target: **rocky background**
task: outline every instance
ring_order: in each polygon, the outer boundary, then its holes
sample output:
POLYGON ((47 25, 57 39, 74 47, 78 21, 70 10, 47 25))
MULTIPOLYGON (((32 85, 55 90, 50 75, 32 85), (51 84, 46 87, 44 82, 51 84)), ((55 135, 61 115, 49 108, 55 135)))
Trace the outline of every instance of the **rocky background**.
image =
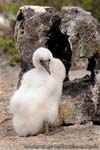
MULTIPOLYGON (((35 7, 27 6, 20 7, 21 5, 34 3, 33 2, 25 1, 24 2, 20 1, 16 3, 16 1, 10 0, 9 1, 5 0, 6 1, 0 1, 1 10, 0 17, 1 24, 0 27, 0 114, 0 144, 2 149, 15 149, 15 144, 17 149, 44 148, 56 148, 59 142, 59 146, 63 149, 76 149, 80 148, 89 149, 99 149, 100 143, 100 82, 99 84, 100 77, 99 73, 96 76, 95 85, 90 80, 89 82, 90 72, 86 70, 88 62, 88 58, 92 57, 95 54, 97 54, 96 60, 96 64, 97 64, 95 69, 99 72, 99 66, 100 59, 99 55, 100 49, 100 37, 99 24, 97 12, 92 12, 99 9, 98 1, 96 0, 95 3, 91 1, 84 2, 84 7, 82 3, 78 2, 70 1, 65 2, 69 5, 79 5, 84 8, 87 7, 88 12, 79 7, 63 7, 61 10, 60 2, 56 1, 48 2, 49 5, 55 7, 47 7, 39 9, 35 7), (48 33, 52 24, 52 17, 56 14, 62 18, 60 28, 61 33, 69 35, 69 41, 71 46, 72 54, 72 64, 71 69, 69 73, 69 77, 70 81, 65 82, 64 87, 62 99, 60 105, 59 114, 57 120, 54 125, 54 129, 58 132, 54 134, 47 137, 43 134, 36 137, 22 138, 18 138, 16 134, 13 129, 11 120, 12 116, 9 112, 9 101, 12 94, 16 88, 18 80, 19 72, 21 72, 21 74, 32 67, 31 57, 35 49, 42 45, 43 46, 47 47, 46 43, 48 39, 48 33), (20 70, 20 60, 22 60, 21 71, 20 70), (7 3, 7 7, 3 4, 7 3), (93 16, 97 17, 96 20, 93 16), (92 7, 94 9, 91 11, 92 7), (24 15, 19 15, 21 13, 24 15)), ((41 5, 46 5, 47 2, 41 1, 41 5)), ((61 5, 66 5, 63 1, 61 5)), ((34 1, 35 4, 38 4, 37 1, 34 1)))
MULTIPOLYGON (((24 5, 33 5, 46 6, 50 6, 54 7, 58 10, 61 10, 63 6, 79 6, 84 9, 92 13, 92 17, 93 16, 99 20, 100 20, 100 13, 99 0, 86 0, 82 1, 78 0, 77 1, 71 0, 62 0, 64 1, 58 0, 54 0, 50 1, 40 0, 41 1, 35 0, 4 0, 0 0, 0 54, 5 53, 6 53, 6 60, 11 64, 15 64, 15 63, 20 61, 20 56, 19 58, 18 52, 16 48, 13 36, 15 23, 16 21, 16 15, 20 7, 24 5)), ((78 38, 80 38, 79 36, 78 38)))
MULTIPOLYGON (((72 51, 72 59, 70 60, 73 65, 72 66, 73 70, 77 66, 77 69, 81 69, 82 67, 80 64, 80 59, 84 58, 86 59, 90 59, 96 55, 97 57, 95 58, 96 62, 95 70, 99 70, 100 56, 99 58, 100 50, 100 39, 99 22, 88 12, 78 7, 63 7, 59 13, 55 9, 50 7, 28 6, 22 6, 17 14, 17 20, 15 28, 15 38, 16 44, 20 54, 21 60, 21 68, 22 70, 19 78, 21 78, 22 74, 28 70, 33 67, 32 60, 32 56, 34 52, 37 48, 41 46, 49 48, 53 53, 55 57, 55 55, 62 60, 66 61, 66 66, 69 61, 67 61, 67 55, 72 51), (55 42, 58 47, 57 51, 68 51, 64 55, 65 57, 56 55, 52 50, 52 46, 55 50, 55 42), (60 42, 64 44, 64 37, 66 44, 69 41, 71 48, 66 46, 64 48, 63 45, 59 44, 60 42), (59 27, 54 28, 54 22, 58 23, 60 17, 62 18, 59 27), (79 64, 81 68, 78 68, 77 64, 79 64), (48 45, 51 39, 51 45, 48 45), (65 36, 69 36, 68 40, 65 36), (52 35, 49 35, 50 31, 52 35), (52 43, 53 37, 54 39, 52 43)), ((94 83, 88 79, 87 75, 86 78, 75 80, 71 82, 67 80, 64 84, 64 100, 61 101, 67 106, 64 106, 64 111, 68 111, 66 117, 62 116, 65 120, 62 120, 62 124, 67 124, 84 123, 89 121, 93 121, 95 123, 100 124, 99 105, 100 101, 98 97, 97 102, 93 101, 93 95, 94 85, 97 81, 94 83)), ((84 66, 86 67, 87 63, 83 61, 84 66)), ((93 64, 91 62, 91 67, 93 64)))

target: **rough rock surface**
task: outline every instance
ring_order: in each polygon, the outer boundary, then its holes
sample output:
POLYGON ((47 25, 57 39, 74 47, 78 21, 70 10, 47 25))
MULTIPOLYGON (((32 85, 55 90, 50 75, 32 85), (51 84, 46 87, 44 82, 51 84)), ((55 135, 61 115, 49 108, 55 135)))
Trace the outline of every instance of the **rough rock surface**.
POLYGON ((54 9, 48 7, 44 8, 39 7, 39 8, 32 6, 24 6, 26 7, 21 7, 19 12, 18 12, 16 25, 15 28, 15 38, 16 44, 20 52, 20 53, 22 60, 22 71, 24 72, 29 69, 32 68, 32 58, 31 60, 34 51, 39 47, 41 46, 45 46, 46 40, 47 40, 47 36, 46 35, 49 30, 50 26, 50 22, 51 13, 53 16, 54 10, 54 9))
MULTIPOLYGON (((29 6, 22 6, 18 12, 16 20, 15 33, 15 40, 21 56, 22 57, 23 65, 25 65, 26 71, 27 69, 32 67, 31 58, 33 53, 38 47, 42 46, 47 47, 46 43, 48 39, 47 35, 52 25, 51 21, 53 16, 57 15, 61 17, 62 18, 60 28, 61 32, 69 35, 69 38, 73 54, 75 60, 75 56, 80 57, 84 57, 89 58, 95 54, 96 53, 100 53, 100 32, 99 30, 100 26, 98 22, 91 14, 91 13, 86 11, 81 8, 77 7, 63 7, 61 11, 61 12, 58 13, 54 8, 49 7, 29 6)), ((99 66, 99 64, 96 65, 99 66)), ((25 66, 21 67, 24 68, 24 67, 25 66)))
POLYGON ((72 45, 73 53, 79 57, 89 57, 93 56, 94 53, 99 52, 100 52, 100 32, 99 28, 100 26, 98 22, 91 14, 91 13, 86 11, 81 8, 75 7, 65 7, 62 9, 62 13, 61 13, 63 18, 62 21, 62 30, 65 30, 62 32, 68 32, 69 36, 70 34, 70 40, 72 45))
MULTIPOLYGON (((31 6, 24 6, 22 7, 21 7, 17 15, 16 21, 15 32, 15 39, 17 47, 21 56, 21 65, 22 73, 21 71, 20 76, 21 78, 22 74, 28 70, 33 67, 32 62, 32 56, 35 50, 40 46, 47 47, 47 42, 49 38, 48 34, 50 31, 51 26, 52 28, 52 18, 57 15, 61 17, 61 19, 60 30, 62 34, 69 35, 69 39, 72 51, 72 59, 74 63, 78 63, 77 59, 76 58, 84 57, 85 58, 90 58, 94 55, 97 63, 95 68, 100 69, 100 56, 99 58, 100 52, 100 32, 99 30, 100 26, 97 20, 92 16, 90 12, 86 12, 86 11, 80 8, 76 7, 66 7, 62 8, 61 12, 57 12, 54 8, 47 7, 31 6)), ((95 101, 94 100, 92 91, 93 85, 84 78, 76 80, 73 80, 73 82, 68 82, 65 84, 64 93, 62 99, 62 101, 60 107, 60 119, 58 115, 57 125, 66 124, 84 123, 90 121, 100 122, 100 118, 98 121, 98 116, 100 117, 100 113, 98 110, 99 107, 95 107, 96 105, 95 101)))

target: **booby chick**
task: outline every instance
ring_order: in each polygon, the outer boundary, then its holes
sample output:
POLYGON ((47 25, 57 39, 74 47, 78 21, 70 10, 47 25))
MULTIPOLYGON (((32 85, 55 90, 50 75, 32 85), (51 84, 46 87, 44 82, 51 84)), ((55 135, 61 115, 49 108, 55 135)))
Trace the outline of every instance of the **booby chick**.
POLYGON ((33 63, 35 67, 24 74, 19 88, 14 94, 11 99, 10 104, 10 109, 13 115, 13 123, 15 130, 19 136, 37 135, 36 134, 41 130, 45 122, 46 126, 46 128, 48 131, 47 124, 48 123, 52 124, 56 119, 58 112, 59 102, 62 92, 63 81, 65 77, 66 73, 65 72, 65 68, 61 61, 58 59, 53 58, 52 54, 51 53, 48 49, 41 47, 40 46, 35 52, 33 56, 33 63))

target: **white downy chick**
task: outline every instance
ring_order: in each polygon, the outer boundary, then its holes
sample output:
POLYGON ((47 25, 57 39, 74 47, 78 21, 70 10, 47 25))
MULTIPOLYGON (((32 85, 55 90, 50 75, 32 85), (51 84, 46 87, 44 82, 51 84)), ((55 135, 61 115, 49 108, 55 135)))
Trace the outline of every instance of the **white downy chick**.
POLYGON ((38 133, 42 128, 44 124, 44 122, 53 123, 56 119, 58 112, 59 102, 62 92, 63 81, 65 77, 65 70, 64 66, 60 60, 58 59, 53 58, 52 54, 51 53, 48 49, 41 47, 35 51, 35 52, 33 56, 33 63, 35 67, 24 74, 22 80, 21 84, 19 88, 14 94, 11 99, 10 104, 10 108, 13 115, 13 123, 15 130, 19 136, 23 136, 34 135, 38 133))

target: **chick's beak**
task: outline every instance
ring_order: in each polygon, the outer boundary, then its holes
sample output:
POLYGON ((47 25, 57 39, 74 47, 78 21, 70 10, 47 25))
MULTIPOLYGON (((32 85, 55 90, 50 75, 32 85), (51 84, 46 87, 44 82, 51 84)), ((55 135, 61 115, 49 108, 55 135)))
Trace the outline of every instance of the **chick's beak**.
POLYGON ((45 68, 48 73, 51 74, 50 72, 49 65, 50 61, 48 60, 44 60, 46 61, 41 61, 41 65, 45 68))

